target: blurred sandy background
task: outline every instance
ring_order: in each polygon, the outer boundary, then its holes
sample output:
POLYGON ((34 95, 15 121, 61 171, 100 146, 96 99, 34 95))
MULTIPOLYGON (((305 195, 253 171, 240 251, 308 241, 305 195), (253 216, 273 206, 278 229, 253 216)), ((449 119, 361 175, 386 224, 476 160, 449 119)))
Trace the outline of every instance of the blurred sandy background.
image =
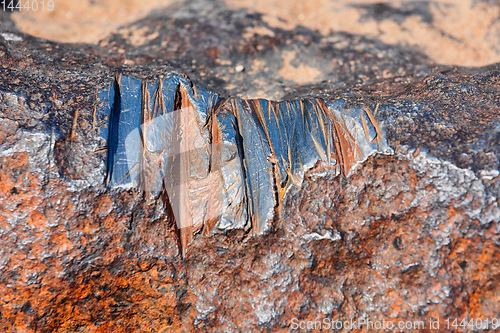
MULTIPOLYGON (((384 2, 377 0, 320 0, 300 1, 278 0, 224 0, 229 8, 247 8, 251 12, 263 13, 263 18, 270 26, 291 29, 298 26, 303 26, 318 31, 324 35, 334 32, 345 32, 377 38, 388 44, 397 44, 415 47, 438 64, 470 66, 482 66, 500 61, 500 2, 495 0, 392 1, 384 2), (389 12, 396 12, 396 16, 405 18, 394 20, 394 15, 384 15, 389 12), (371 15, 365 15, 369 7, 371 15)), ((123 25, 141 19, 157 9, 166 7, 177 1, 173 0, 151 0, 147 1, 133 0, 90 0, 72 1, 55 0, 55 11, 17 12, 11 16, 19 29, 32 35, 56 41, 75 43, 97 43, 109 34, 117 31, 123 25)))

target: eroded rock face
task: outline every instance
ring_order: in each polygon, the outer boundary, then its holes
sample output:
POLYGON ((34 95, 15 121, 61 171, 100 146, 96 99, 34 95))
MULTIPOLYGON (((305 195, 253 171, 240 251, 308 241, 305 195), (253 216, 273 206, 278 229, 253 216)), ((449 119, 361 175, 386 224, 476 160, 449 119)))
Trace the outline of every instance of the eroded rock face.
POLYGON ((430 321, 449 318, 499 318, 499 276, 500 188, 499 167, 500 127, 500 71, 498 65, 476 69, 437 67, 415 50, 392 46, 360 36, 335 33, 332 40, 305 29, 286 30, 268 27, 258 15, 247 15, 244 10, 221 10, 212 3, 210 18, 202 19, 189 7, 177 6, 135 24, 158 29, 158 41, 131 48, 126 41, 112 35, 100 46, 58 44, 21 34, 2 16, 6 31, 1 34, 0 109, 0 326, 5 332, 28 331, 54 332, 93 331, 289 331, 302 320, 328 320, 423 321, 428 330, 430 321), (354 168, 350 177, 337 176, 336 172, 306 172, 301 187, 292 187, 285 199, 281 216, 263 236, 252 236, 241 228, 211 235, 195 234, 184 259, 180 256, 178 233, 168 203, 161 200, 145 200, 142 191, 106 187, 106 111, 103 92, 119 70, 147 82, 169 73, 187 73, 194 83, 225 98, 261 91, 268 99, 317 97, 332 103, 343 100, 343 109, 382 106, 376 116, 395 155, 375 155, 354 168), (338 65, 319 83, 311 85, 276 80, 264 67, 281 69, 293 48, 306 51, 311 66, 319 66, 335 57, 338 65), (275 37, 255 36, 253 40, 241 39, 241 17, 251 21, 253 26, 274 29, 275 37), (231 74, 235 64, 256 58, 266 64, 257 74, 246 71, 231 74), (207 20, 215 21, 225 16, 227 27, 207 29, 207 20), (216 65, 218 56, 227 54, 233 65, 216 65), (161 38, 171 38, 167 48, 161 46, 161 38), (390 58, 370 56, 384 51, 390 58), (348 44, 345 48, 336 47, 338 40, 348 44), (210 37, 214 43, 201 43, 210 37), (134 64, 123 64, 133 58, 134 64))

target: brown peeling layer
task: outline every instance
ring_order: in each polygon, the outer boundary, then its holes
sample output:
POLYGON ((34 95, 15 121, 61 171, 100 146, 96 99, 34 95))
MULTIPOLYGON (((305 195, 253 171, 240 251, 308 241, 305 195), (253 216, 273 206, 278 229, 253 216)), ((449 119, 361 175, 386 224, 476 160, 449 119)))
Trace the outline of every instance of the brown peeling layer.
MULTIPOLYGON (((376 140, 380 150, 381 144, 380 137, 382 136, 382 132, 377 122, 370 109, 365 106, 362 106, 362 108, 366 113, 367 115, 374 127, 376 132, 376 137, 371 141, 372 143, 375 139, 376 140)), ((379 109, 379 104, 377 104, 375 108, 374 113, 377 113, 378 107, 379 109)))
MULTIPOLYGON (((193 222, 190 209, 190 195, 189 191, 190 185, 190 176, 189 174, 191 162, 189 124, 191 120, 188 112, 177 112, 178 118, 174 116, 175 122, 178 122, 178 129, 174 132, 178 132, 180 142, 177 144, 181 151, 177 157, 180 179, 178 179, 179 185, 177 196, 168 197, 174 209, 174 214, 176 218, 176 222, 180 232, 180 239, 184 256, 186 248, 193 236, 193 222)), ((174 111, 192 107, 185 91, 179 86, 174 101, 174 111)))

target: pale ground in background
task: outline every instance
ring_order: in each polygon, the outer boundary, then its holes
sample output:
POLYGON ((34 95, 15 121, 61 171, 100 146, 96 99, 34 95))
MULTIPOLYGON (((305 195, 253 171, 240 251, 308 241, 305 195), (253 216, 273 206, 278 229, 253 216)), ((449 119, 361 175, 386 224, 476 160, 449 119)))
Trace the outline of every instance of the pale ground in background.
MULTIPOLYGON (((323 34, 340 31, 376 37, 386 43, 415 46, 435 62, 439 64, 470 66, 482 66, 500 61, 500 6, 493 7, 483 3, 473 4, 473 0, 443 0, 432 2, 429 7, 433 15, 433 23, 425 23, 417 16, 410 16, 400 25, 389 19, 378 22, 370 19, 364 22, 358 22, 363 11, 348 4, 371 4, 383 2, 382 0, 314 0, 302 1, 280 0, 224 0, 232 8, 247 8, 252 12, 264 13, 263 19, 271 26, 291 29, 299 25, 316 30, 323 34)), ((168 6, 177 0, 151 0, 147 1, 131 0, 98 0, 66 1, 56 0, 54 12, 45 11, 13 13, 13 18, 19 28, 24 32, 40 37, 62 42, 76 42, 95 43, 123 25, 141 19, 154 9, 168 6)), ((397 7, 403 1, 388 1, 393 6, 397 7)))
POLYGON ((77 1, 67 0, 54 0, 54 11, 29 11, 14 12, 12 17, 19 29, 31 35, 60 42, 80 43, 79 42, 96 44, 111 33, 116 31, 122 25, 136 21, 143 18, 156 8, 164 8, 177 1, 174 0, 81 0, 77 1))

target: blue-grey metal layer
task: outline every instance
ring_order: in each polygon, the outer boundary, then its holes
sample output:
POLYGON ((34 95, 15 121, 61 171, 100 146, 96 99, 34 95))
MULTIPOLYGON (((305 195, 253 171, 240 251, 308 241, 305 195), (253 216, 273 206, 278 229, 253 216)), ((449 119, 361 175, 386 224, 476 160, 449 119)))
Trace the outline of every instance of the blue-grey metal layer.
POLYGON ((114 106, 111 112, 108 144, 109 174, 109 185, 116 187, 123 187, 137 186, 137 181, 139 157, 139 151, 138 147, 139 139, 139 130, 141 123, 141 81, 127 76, 123 76, 117 80, 115 96, 114 106))
POLYGON ((270 144, 264 131, 250 105, 247 101, 239 99, 232 99, 231 105, 236 117, 239 135, 237 137, 242 150, 241 156, 246 183, 246 191, 250 204, 249 208, 252 221, 253 231, 258 234, 266 228, 266 222, 272 220, 274 216, 274 209, 276 206, 274 185, 273 168, 270 158, 272 155, 270 144))

